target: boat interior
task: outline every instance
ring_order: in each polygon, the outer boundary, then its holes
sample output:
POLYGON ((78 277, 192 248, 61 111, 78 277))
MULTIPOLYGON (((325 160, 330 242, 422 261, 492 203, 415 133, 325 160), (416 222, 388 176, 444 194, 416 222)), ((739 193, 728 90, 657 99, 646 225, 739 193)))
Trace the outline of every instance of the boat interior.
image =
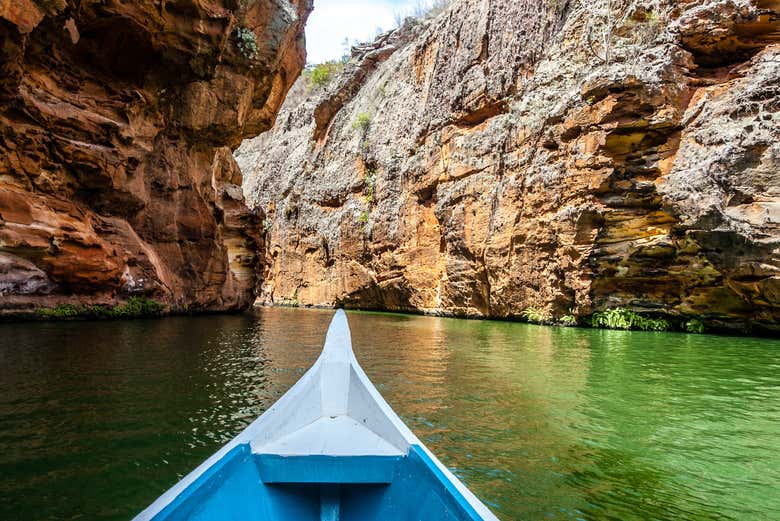
POLYGON ((324 456, 285 457, 253 454, 248 444, 237 447, 213 469, 153 519, 160 520, 250 520, 319 521, 377 521, 381 520, 450 521, 481 519, 456 491, 452 490, 436 475, 436 467, 419 447, 413 447, 407 456, 360 456, 336 458, 324 456))

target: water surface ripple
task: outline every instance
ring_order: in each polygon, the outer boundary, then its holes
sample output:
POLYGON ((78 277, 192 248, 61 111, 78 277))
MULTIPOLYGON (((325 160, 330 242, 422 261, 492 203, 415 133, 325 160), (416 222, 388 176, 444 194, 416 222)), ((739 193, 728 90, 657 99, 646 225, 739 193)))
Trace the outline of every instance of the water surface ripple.
MULTIPOLYGON (((504 520, 674 520, 780 519, 780 341, 763 339, 548 328, 521 324, 368 313, 349 313, 355 349, 363 367, 392 406, 427 445, 504 520)), ((302 375, 318 354, 332 312, 288 309, 263 309, 242 315, 111 322, 0 324, 0 519, 129 519, 259 415, 302 375)))

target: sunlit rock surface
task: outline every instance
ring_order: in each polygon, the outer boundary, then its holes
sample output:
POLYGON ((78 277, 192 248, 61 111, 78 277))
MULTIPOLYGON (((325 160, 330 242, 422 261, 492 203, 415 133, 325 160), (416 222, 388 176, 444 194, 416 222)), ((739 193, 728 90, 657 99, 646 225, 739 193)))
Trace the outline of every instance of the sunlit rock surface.
POLYGON ((304 64, 303 26, 311 6, 309 0, 197 0, 116 2, 59 0, 0 0, 0 314, 26 314, 63 303, 114 304, 137 294, 164 303, 172 311, 243 309, 254 301, 260 215, 246 209, 241 188, 242 178, 231 152, 243 139, 271 128, 285 95, 304 64))
POLYGON ((703 317, 711 327, 777 329, 780 312, 780 4, 768 1, 625 2, 624 18, 604 40, 605 18, 588 2, 462 0, 432 22, 414 23, 356 50, 342 74, 322 90, 298 81, 273 130, 243 144, 236 154, 250 205, 266 214, 265 266, 260 297, 263 302, 329 306, 342 303, 355 307, 511 318, 533 306, 555 317, 588 315, 597 310, 621 306, 680 317, 703 317))

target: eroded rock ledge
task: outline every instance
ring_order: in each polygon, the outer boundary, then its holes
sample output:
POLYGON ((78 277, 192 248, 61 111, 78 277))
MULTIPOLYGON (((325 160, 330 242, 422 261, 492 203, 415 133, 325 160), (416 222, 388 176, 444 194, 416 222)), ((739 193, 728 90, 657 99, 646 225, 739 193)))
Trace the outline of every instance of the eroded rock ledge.
POLYGON ((261 298, 265 302, 348 306, 474 316, 515 317, 531 306, 554 317, 584 317, 598 310, 624 306, 639 312, 703 318, 710 327, 779 330, 780 311, 780 4, 772 1, 710 0, 623 2, 625 19, 613 29, 608 56, 593 1, 461 0, 433 22, 406 26, 403 37, 389 38, 357 51, 340 78, 302 103, 285 105, 274 130, 244 144, 237 153, 250 205, 267 213, 265 259, 261 298), (381 50, 382 63, 367 62, 381 50))
POLYGON ((0 315, 33 314, 36 309, 71 303, 114 305, 136 295, 165 304, 170 311, 241 310, 254 301, 258 249, 263 248, 257 226, 263 216, 246 209, 241 189, 242 177, 231 152, 242 140, 270 128, 285 95, 304 64, 303 26, 311 6, 309 0, 146 0, 129 2, 82 0, 0 0, 0 315))

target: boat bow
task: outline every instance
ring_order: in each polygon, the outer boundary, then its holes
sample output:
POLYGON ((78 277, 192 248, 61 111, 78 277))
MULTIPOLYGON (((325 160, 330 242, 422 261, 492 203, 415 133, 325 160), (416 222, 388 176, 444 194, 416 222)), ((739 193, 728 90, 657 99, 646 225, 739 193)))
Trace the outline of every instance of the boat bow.
POLYGON ((332 320, 321 355, 299 381, 259 418, 237 437, 141 513, 135 520, 210 520, 256 518, 261 519, 351 521, 422 519, 429 521, 498 520, 412 433, 384 400, 360 367, 353 352, 346 314, 339 309, 332 320), (227 505, 240 511, 226 513, 227 505))

